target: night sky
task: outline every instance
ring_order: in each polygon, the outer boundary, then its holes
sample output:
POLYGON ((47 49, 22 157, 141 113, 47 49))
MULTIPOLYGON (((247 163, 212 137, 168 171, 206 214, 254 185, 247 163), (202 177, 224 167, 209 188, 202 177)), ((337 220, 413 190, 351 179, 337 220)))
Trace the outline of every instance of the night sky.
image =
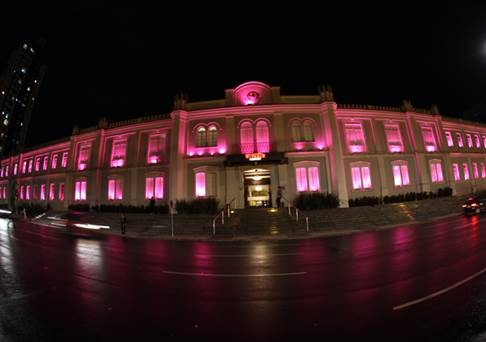
POLYGON ((458 117, 474 114, 479 121, 486 121, 486 5, 473 5, 458 1, 456 5, 387 6, 363 4, 347 1, 335 1, 340 4, 291 2, 287 8, 284 4, 263 5, 259 2, 228 2, 225 8, 205 2, 196 5, 181 1, 169 7, 168 2, 134 2, 130 5, 112 4, 102 1, 72 1, 59 8, 39 0, 34 4, 18 3, 2 8, 0 66, 4 67, 12 48, 26 40, 31 41, 43 37, 48 41, 42 56, 48 69, 31 123, 27 147, 70 135, 75 123, 82 128, 94 125, 104 115, 110 122, 150 115, 171 112, 174 94, 186 92, 190 101, 224 99, 224 89, 233 88, 246 81, 254 80, 281 87, 282 95, 315 95, 320 84, 329 84, 333 87, 335 100, 344 103, 399 106, 403 99, 410 99, 414 107, 425 108, 437 103, 442 116, 458 117))

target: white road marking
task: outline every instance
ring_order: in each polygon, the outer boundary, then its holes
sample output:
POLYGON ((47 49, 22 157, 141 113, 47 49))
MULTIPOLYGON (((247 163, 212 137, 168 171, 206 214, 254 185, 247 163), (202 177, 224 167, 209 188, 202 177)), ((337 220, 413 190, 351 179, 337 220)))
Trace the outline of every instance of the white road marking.
POLYGON ((456 283, 450 286, 438 291, 426 296, 417 299, 412 301, 407 302, 403 304, 393 307, 393 310, 399 310, 422 302, 440 295, 445 293, 455 288, 460 286, 469 281, 477 277, 486 272, 486 268, 483 268, 482 270, 456 283))
POLYGON ((178 275, 189 276, 212 277, 272 277, 295 276, 304 275, 308 272, 302 272, 280 273, 266 273, 244 274, 220 274, 200 272, 187 272, 165 271, 164 269, 163 273, 167 274, 178 275))

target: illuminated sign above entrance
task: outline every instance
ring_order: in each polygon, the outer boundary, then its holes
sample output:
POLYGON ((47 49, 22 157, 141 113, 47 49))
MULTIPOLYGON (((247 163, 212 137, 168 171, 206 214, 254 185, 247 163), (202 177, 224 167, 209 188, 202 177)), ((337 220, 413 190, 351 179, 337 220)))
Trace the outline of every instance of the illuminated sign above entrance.
POLYGON ((257 152, 259 153, 249 153, 245 154, 245 158, 251 161, 258 161, 264 158, 265 158, 266 155, 263 153, 257 152))

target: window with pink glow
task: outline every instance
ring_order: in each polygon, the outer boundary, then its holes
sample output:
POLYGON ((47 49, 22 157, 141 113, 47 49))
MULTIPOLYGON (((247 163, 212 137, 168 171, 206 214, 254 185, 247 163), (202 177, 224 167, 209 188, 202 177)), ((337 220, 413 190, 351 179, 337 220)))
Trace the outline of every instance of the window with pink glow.
POLYGON ((43 159, 43 169, 45 172, 48 168, 48 156, 44 156, 43 159))
POLYGON ((206 196, 206 174, 203 172, 197 172, 195 175, 195 193, 196 197, 202 197, 206 196))
POLYGON ((25 198, 26 200, 30 200, 31 191, 31 187, 30 185, 26 185, 25 190, 25 198))
POLYGON ((431 178, 432 183, 436 183, 444 181, 443 180, 443 175, 441 161, 439 160, 431 160, 429 166, 430 164, 430 168, 431 178))
POLYGON ((406 161, 396 161, 392 163, 392 167, 394 179, 394 185, 397 186, 404 186, 409 185, 410 181, 409 178, 408 165, 406 161))
POLYGON ((41 158, 39 157, 38 156, 35 160, 35 170, 36 172, 40 170, 40 166, 41 158))
POLYGON ((433 152, 437 150, 436 140, 434 134, 433 127, 429 126, 423 126, 422 129, 422 134, 424 143, 424 147, 427 152, 433 152))
POLYGON ((368 163, 351 163, 351 171, 353 187, 354 190, 366 189, 370 189, 372 184, 371 182, 370 167, 368 163))
POLYGON ((111 200, 119 200, 123 199, 123 182, 121 178, 117 178, 115 179, 109 179, 108 182, 108 199, 111 200))
POLYGON ((312 191, 318 191, 320 190, 320 186, 319 177, 318 167, 309 167, 308 170, 309 190, 312 191))
POLYGON ((18 163, 14 163, 13 175, 15 176, 17 175, 18 167, 18 163))
POLYGON ((463 163, 463 168, 464 180, 468 180, 470 179, 468 165, 467 163, 463 163))
POLYGON ((403 144, 400 131, 399 125, 385 125, 385 131, 388 147, 389 152, 403 152, 403 144))
POLYGON ((163 199, 164 195, 163 177, 161 176, 156 176, 152 177, 147 177, 145 183, 145 198, 150 200, 153 196, 156 199, 163 199))
POLYGON ((349 151, 353 153, 366 152, 366 146, 364 136, 363 128, 361 123, 346 123, 344 126, 346 142, 349 151))
POLYGON ((88 146, 81 146, 79 151, 78 160, 78 170, 83 170, 87 169, 88 165, 88 161, 90 152, 90 147, 88 146))
POLYGON ((486 178, 486 167, 484 162, 481 162, 480 165, 481 174, 481 178, 486 178))
POLYGON ((51 167, 52 169, 56 169, 57 168, 58 154, 53 154, 52 156, 51 163, 51 167))
POLYGON ((76 181, 75 184, 75 200, 86 200, 86 194, 87 182, 84 180, 80 181, 76 181))
POLYGON ((149 141, 147 153, 147 163, 150 164, 155 164, 161 162, 163 154, 165 150, 165 137, 161 135, 153 135, 149 137, 149 141))
POLYGON ((62 168, 66 168, 68 164, 68 152, 63 152, 62 156, 61 165, 62 168))
POLYGON ((59 200, 64 200, 64 183, 59 183, 58 196, 59 200))
POLYGON ((210 125, 208 129, 207 146, 216 146, 217 144, 217 127, 214 125, 210 125))
POLYGON ((269 152, 270 139, 269 136, 269 130, 268 123, 262 120, 257 122, 256 127, 256 136, 257 152, 261 152, 264 153, 269 152))
POLYGON ((46 198, 45 194, 46 196, 45 189, 46 191, 46 186, 45 184, 41 184, 40 187, 40 200, 45 200, 46 198))
POLYGON ((448 147, 453 147, 454 144, 453 141, 452 135, 450 131, 446 131, 445 134, 448 147))
POLYGON ((246 121, 241 124, 240 131, 240 135, 241 153, 250 153, 254 152, 254 145, 253 128, 252 124, 250 122, 246 121))
POLYGON ((32 171, 33 160, 31 158, 28 162, 28 166, 27 169, 28 173, 31 173, 32 171))
POLYGON ((456 134, 457 144, 458 142, 458 147, 461 147, 461 149, 464 145, 462 135, 460 132, 457 132, 456 134))
POLYGON ((25 174, 27 170, 27 161, 23 161, 22 168, 22 174, 25 174))
POLYGON ((3 190, 3 198, 6 199, 7 199, 7 187, 4 187, 3 190))
POLYGON ((127 144, 126 140, 117 140, 119 141, 114 140, 113 143, 112 147, 111 162, 111 167, 120 167, 124 166, 126 157, 126 144, 127 144))
POLYGON ((474 136, 475 146, 476 148, 480 148, 481 146, 481 142, 478 134, 475 134, 474 136))
POLYGON ((479 179, 479 171, 477 162, 473 162, 472 164, 473 172, 473 176, 475 179, 479 179))
POLYGON ((483 147, 486 148, 486 135, 483 135, 482 137, 483 143, 483 147))
POLYGON ((50 183, 49 186, 49 200, 54 200, 55 198, 55 185, 54 183, 50 183))
POLYGON ((206 138, 206 128, 201 126, 197 130, 196 148, 197 147, 202 147, 206 146, 207 143, 206 138))
POLYGON ((0 167, 0 178, 3 178, 4 176, 4 167, 2 167, 4 166, 0 167))
POLYGON ((24 187, 22 184, 20 187, 19 197, 22 201, 24 198, 24 187))
POLYGON ((304 141, 314 141, 314 135, 313 126, 313 122, 310 120, 304 120, 303 123, 303 135, 304 141))
POLYGON ((295 169, 296 173, 296 179, 297 191, 301 192, 304 191, 308 191, 307 176, 306 168, 304 167, 299 167, 295 169))
POLYGON ((460 181, 461 179, 460 174, 459 167, 457 163, 453 163, 452 165, 453 171, 453 176, 455 181, 460 181))
POLYGON ((6 165, 5 168, 5 177, 8 177, 9 175, 9 165, 6 165))
POLYGON ((473 144, 471 134, 467 133, 469 134, 466 134, 466 140, 467 146, 468 148, 472 148, 473 144))

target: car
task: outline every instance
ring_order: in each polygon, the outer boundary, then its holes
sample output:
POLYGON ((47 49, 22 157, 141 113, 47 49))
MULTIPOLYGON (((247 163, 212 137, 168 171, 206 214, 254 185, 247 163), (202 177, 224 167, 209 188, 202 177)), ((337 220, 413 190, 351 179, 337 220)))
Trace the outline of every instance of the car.
POLYGON ((486 199, 480 198, 476 196, 471 196, 466 199, 466 200, 462 205, 463 210, 464 214, 468 215, 469 214, 474 214, 486 211, 486 199))
POLYGON ((50 225, 66 229, 66 231, 72 234, 91 234, 91 232, 102 229, 110 229, 110 226, 96 224, 94 223, 95 219, 93 215, 87 212, 76 211, 72 211, 58 212, 51 211, 43 214, 35 218, 50 225))

